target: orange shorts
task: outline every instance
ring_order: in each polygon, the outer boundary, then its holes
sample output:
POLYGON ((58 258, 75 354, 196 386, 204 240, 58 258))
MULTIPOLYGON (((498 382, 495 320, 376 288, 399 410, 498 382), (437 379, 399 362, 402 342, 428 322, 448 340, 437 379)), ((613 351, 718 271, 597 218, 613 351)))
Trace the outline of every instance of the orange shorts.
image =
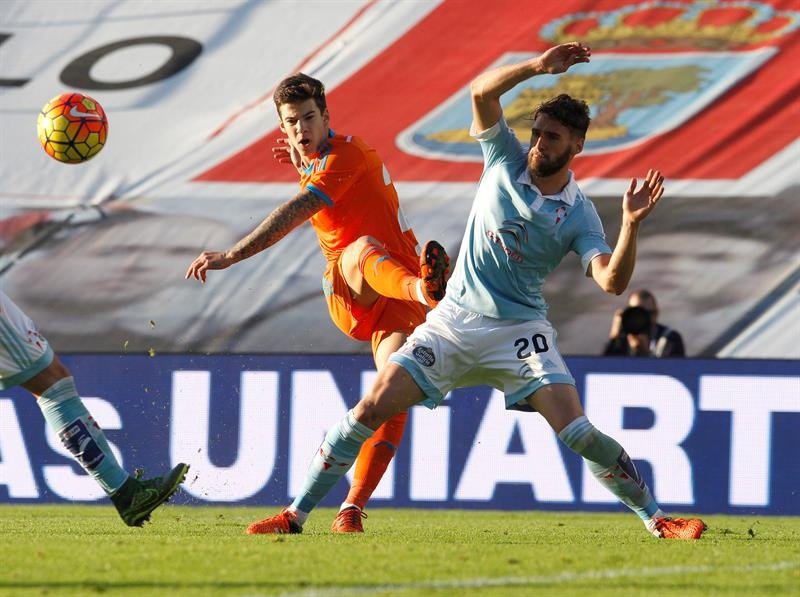
POLYGON ((371 340, 373 355, 377 346, 386 336, 398 331, 409 334, 426 318, 426 309, 422 304, 410 301, 380 297, 371 307, 364 307, 352 301, 350 290, 341 271, 339 260, 328 265, 323 278, 323 288, 331 319, 338 328, 349 337, 362 341, 371 340))

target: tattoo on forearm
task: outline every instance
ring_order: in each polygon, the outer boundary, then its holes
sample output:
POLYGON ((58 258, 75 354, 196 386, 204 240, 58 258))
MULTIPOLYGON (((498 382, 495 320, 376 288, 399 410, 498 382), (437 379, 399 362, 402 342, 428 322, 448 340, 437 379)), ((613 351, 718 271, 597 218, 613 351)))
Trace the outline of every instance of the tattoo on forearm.
POLYGON ((319 210, 325 204, 320 204, 315 201, 291 201, 278 207, 266 218, 248 235, 236 244, 229 252, 232 257, 238 261, 248 258, 264 250, 277 242, 319 210))

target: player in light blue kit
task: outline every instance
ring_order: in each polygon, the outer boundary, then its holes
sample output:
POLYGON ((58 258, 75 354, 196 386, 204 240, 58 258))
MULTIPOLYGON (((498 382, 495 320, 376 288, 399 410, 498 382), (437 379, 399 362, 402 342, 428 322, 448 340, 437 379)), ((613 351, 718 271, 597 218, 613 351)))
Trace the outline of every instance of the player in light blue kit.
POLYGON ((308 514, 352 464, 362 443, 392 414, 418 403, 434 408, 452 388, 487 384, 504 392, 508 409, 534 410, 544 417, 565 444, 585 459, 594 476, 642 519, 648 531, 658 538, 699 539, 706 525, 699 519, 670 519, 659 508, 623 447, 594 427, 583 413, 574 380, 557 349, 555 331, 547 320, 547 306, 542 294, 543 281, 569 251, 579 254, 585 272, 605 291, 619 295, 626 289, 634 268, 638 227, 663 195, 663 175, 650 169, 641 188, 633 178, 622 200, 622 228, 613 252, 606 242, 602 225, 593 204, 583 195, 568 167, 583 147, 590 119, 587 104, 563 94, 544 103, 534 111, 529 150, 523 149, 503 118, 500 96, 521 82, 536 75, 562 73, 575 64, 590 61, 590 48, 576 42, 553 47, 537 58, 487 71, 472 82, 473 120, 471 133, 482 145, 485 167, 469 218, 453 276, 448 283, 446 296, 379 373, 371 390, 326 437, 311 464, 301 494, 282 513, 251 525, 249 532, 299 533, 308 514))
POLYGON ((20 386, 34 395, 48 425, 79 464, 102 488, 110 498, 122 519, 128 526, 141 527, 155 509, 168 500, 183 482, 189 467, 181 462, 161 478, 142 479, 137 475, 132 477, 121 467, 111 449, 102 430, 86 408, 78 393, 72 376, 54 352, 46 338, 40 334, 32 320, 4 293, 0 290, 0 390, 20 386))

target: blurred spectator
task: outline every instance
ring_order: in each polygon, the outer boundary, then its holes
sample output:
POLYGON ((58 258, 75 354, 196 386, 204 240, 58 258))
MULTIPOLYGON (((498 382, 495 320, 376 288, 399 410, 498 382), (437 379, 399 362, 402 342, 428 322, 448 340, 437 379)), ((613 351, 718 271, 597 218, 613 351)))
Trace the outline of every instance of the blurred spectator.
POLYGON ((608 341, 602 354, 613 356, 643 356, 660 358, 665 357, 685 357, 685 352, 682 336, 676 331, 657 322, 659 312, 655 296, 646 289, 638 289, 630 295, 627 308, 616 312, 613 319, 608 341))

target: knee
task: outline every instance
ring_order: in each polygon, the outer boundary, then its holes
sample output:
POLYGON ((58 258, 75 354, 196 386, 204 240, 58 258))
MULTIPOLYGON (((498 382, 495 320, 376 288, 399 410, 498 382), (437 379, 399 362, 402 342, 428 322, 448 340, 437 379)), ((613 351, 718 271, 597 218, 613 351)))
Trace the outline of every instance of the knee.
POLYGON ((353 414, 358 422, 373 430, 377 430, 385 421, 380 414, 380 409, 378 404, 367 397, 362 398, 353 410, 353 414))
POLYGON ((364 252, 366 250, 370 248, 378 248, 382 247, 382 243, 372 236, 365 235, 358 238, 347 246, 347 252, 352 254, 355 256, 361 256, 364 252))
POLYGON ((71 376, 71 372, 60 360, 58 356, 54 356, 54 358, 51 364, 48 369, 52 377, 56 378, 59 380, 71 376))
POLYGON ((387 398, 385 394, 381 392, 380 386, 375 387, 362 398, 353 410, 354 415, 357 421, 373 430, 377 430, 381 425, 390 419, 401 410, 393 405, 392 401, 387 398))
POLYGON ((342 267, 346 274, 349 272, 354 274, 357 271, 362 271, 363 263, 363 259, 370 253, 370 249, 377 249, 383 245, 373 237, 365 235, 358 238, 347 246, 340 257, 342 267))
POLYGON ((26 382, 20 385, 36 396, 40 396, 55 383, 67 377, 71 376, 69 369, 54 355, 52 362, 43 370, 26 382))
POLYGON ((384 245, 377 239, 369 235, 365 235, 356 239, 353 244, 354 244, 361 250, 370 246, 381 247, 384 245))

